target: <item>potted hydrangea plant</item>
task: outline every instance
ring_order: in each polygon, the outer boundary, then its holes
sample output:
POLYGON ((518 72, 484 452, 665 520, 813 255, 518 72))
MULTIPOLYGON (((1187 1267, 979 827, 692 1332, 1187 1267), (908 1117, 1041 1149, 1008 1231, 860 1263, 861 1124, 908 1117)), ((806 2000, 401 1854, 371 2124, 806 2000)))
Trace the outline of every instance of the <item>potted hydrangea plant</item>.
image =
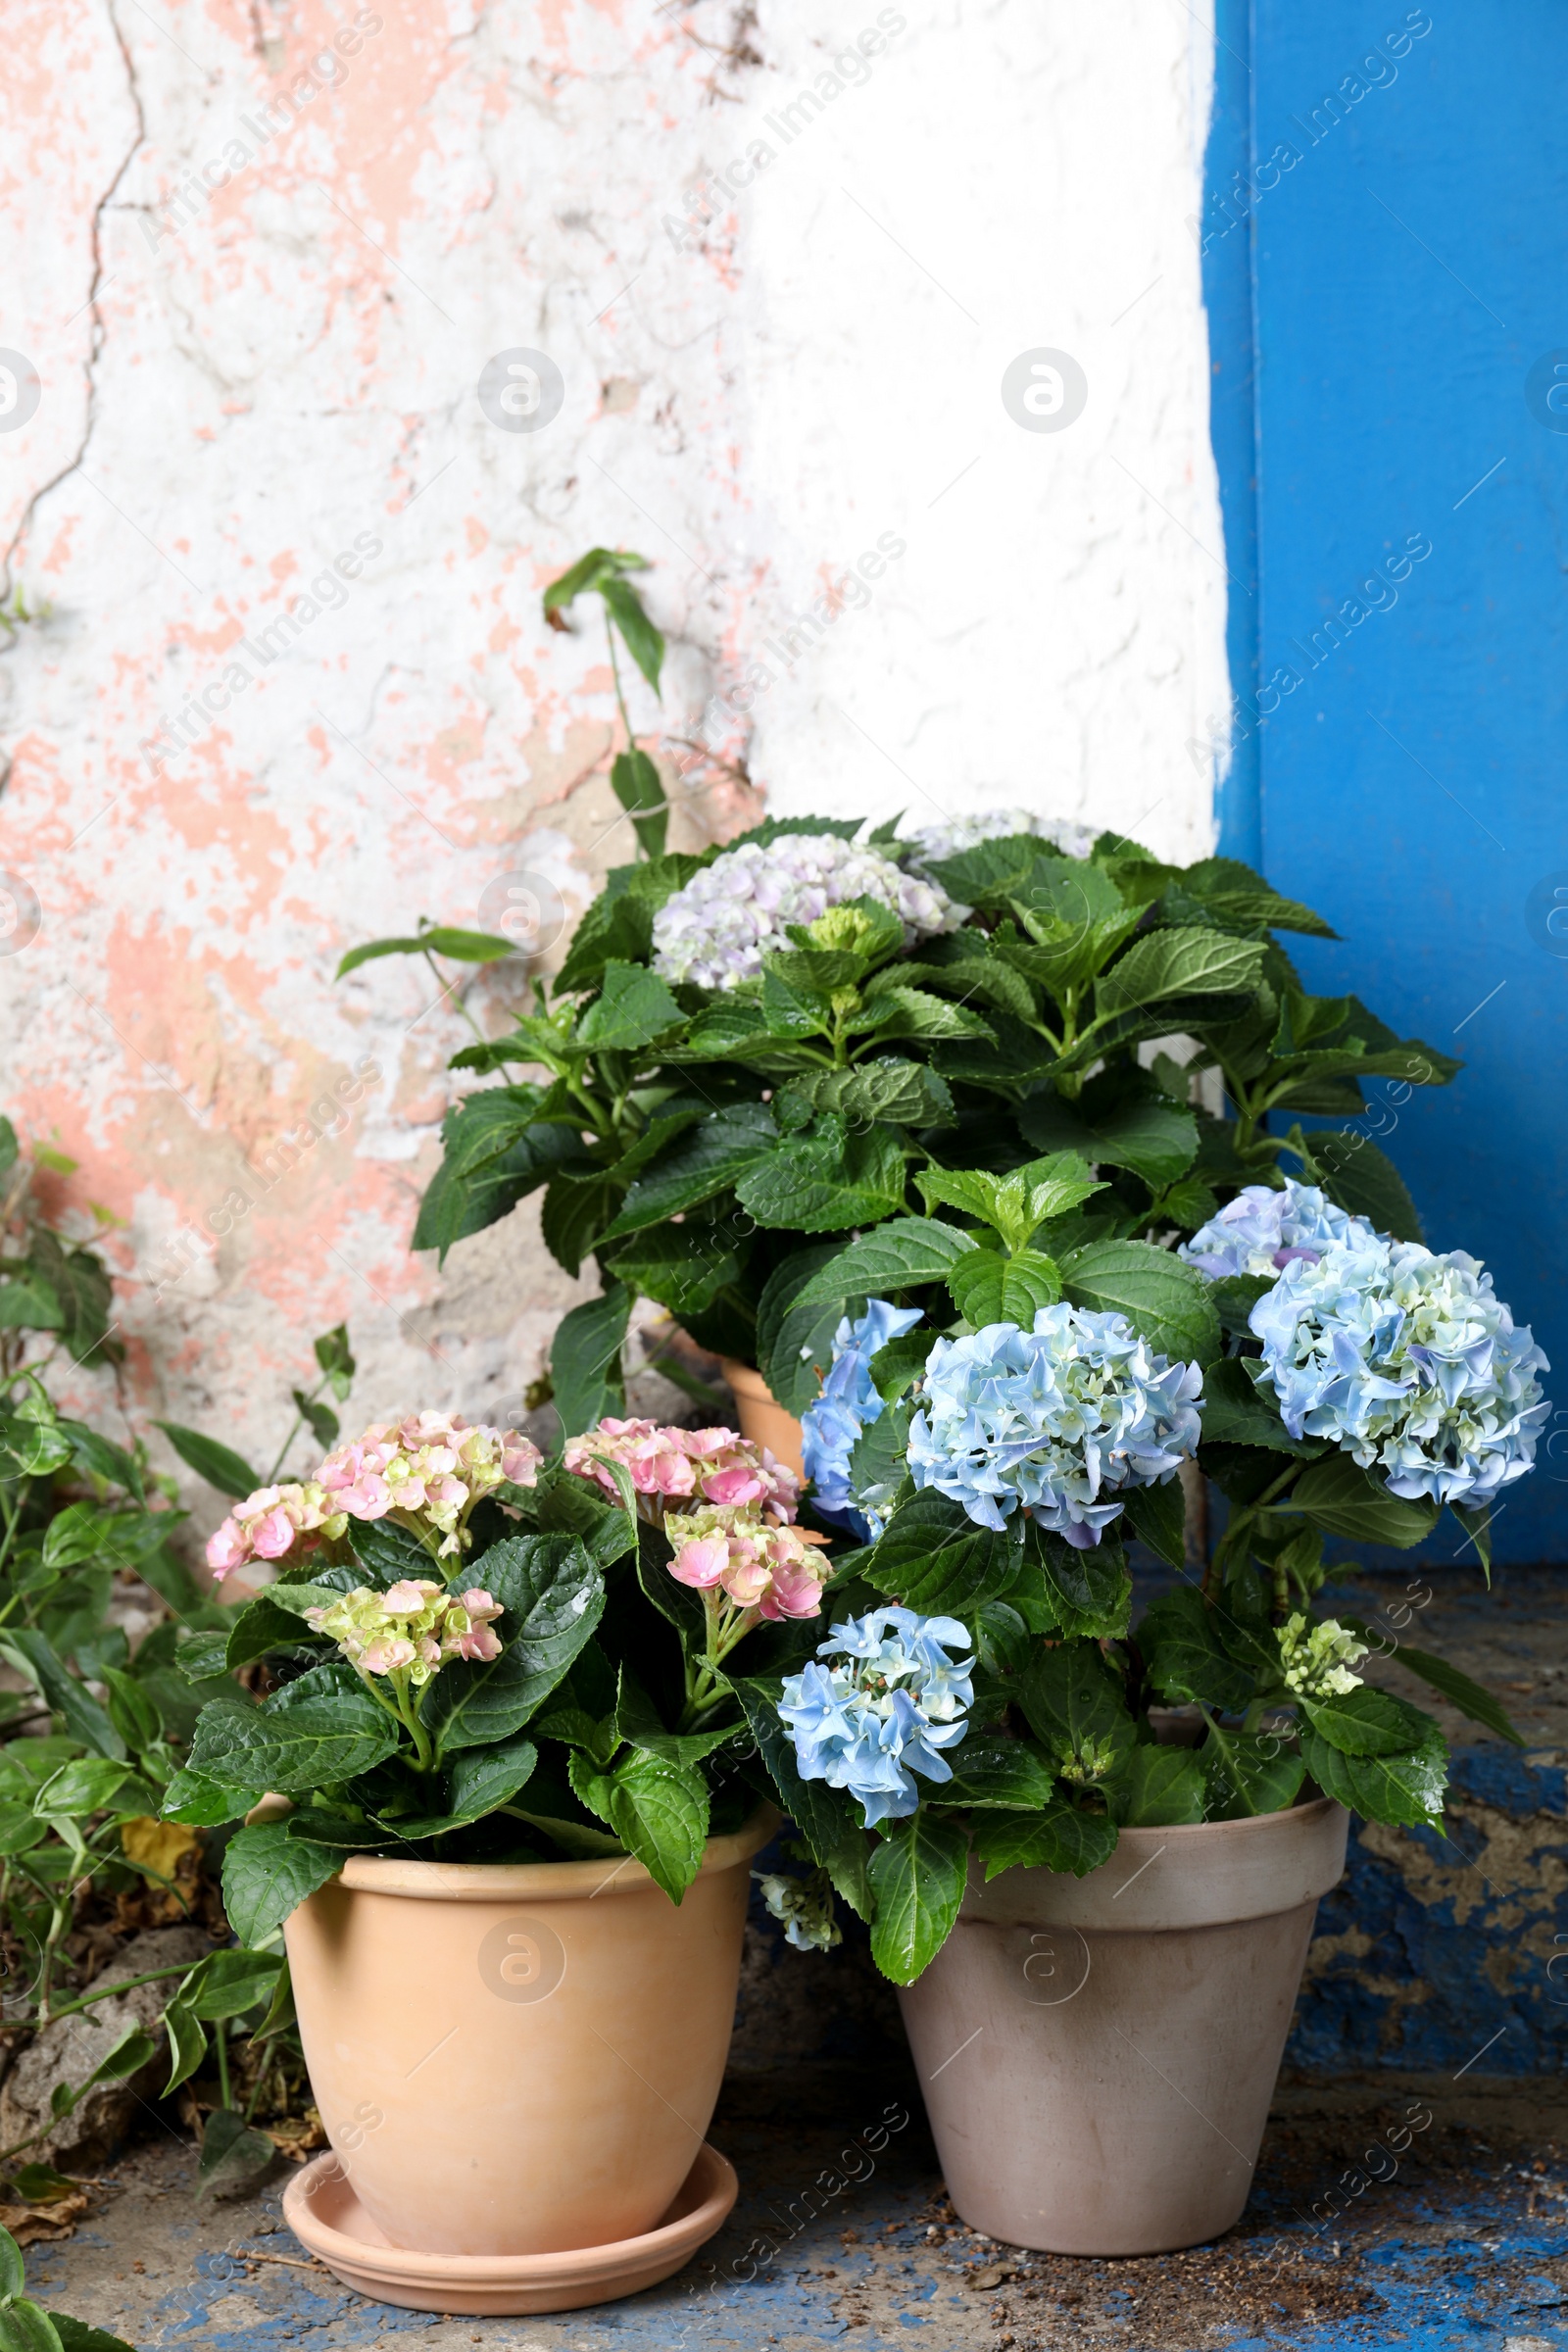
MULTIPOLYGON (((1243 2210, 1319 1897, 1341 1876, 1349 1809, 1372 1821, 1441 1828, 1446 1747, 1434 1719, 1361 1677, 1372 1630, 1321 1612, 1326 1536, 1408 1548, 1449 1508, 1484 1562, 1496 1498, 1532 1466, 1546 1361, 1471 1257, 1391 1238, 1307 1184, 1246 1185, 1115 1310, 1082 1300, 1067 1244, 1102 1178, 1065 1152, 1009 1173, 928 1171, 920 1179, 935 1213, 866 1233, 815 1270, 800 1299, 840 1315, 821 1401, 807 1411, 807 1452, 820 1491, 859 1516, 865 1544, 837 1564, 816 1656, 791 1673, 736 1680, 780 1794, 817 1865, 813 1879, 773 1892, 796 1943, 827 1942, 833 1890, 870 1921, 873 1955, 897 1984, 951 2195, 966 2221, 1000 2239, 1071 2253, 1128 2254, 1188 2245, 1229 2227, 1243 2210), (1182 1466, 1192 1462, 1227 1498, 1226 1527, 1200 1570, 1188 1568, 1182 1466), (1135 1535, 1174 1573, 1170 1588, 1136 1614, 1123 1538, 1135 1535)), ((1401 1643, 1400 1663, 1503 1739, 1518 1737, 1493 1698, 1446 1662, 1401 1643)))
POLYGON ((765 1674, 808 1655, 827 1572, 820 1537, 797 1526, 794 1474, 732 1433, 608 1419, 548 1463, 525 1437, 424 1411, 335 1447, 311 1478, 246 1496, 213 1537, 208 1555, 219 1576, 266 1560, 278 1578, 239 1611, 207 1669, 249 1670, 206 1704, 165 1808, 173 1820, 237 1827, 223 1860, 224 1908, 245 1945, 285 1941, 305 2054, 333 2153, 290 2185, 290 2220, 341 2274, 381 2298, 443 2310, 555 2309, 629 2291, 670 2272, 723 2220, 735 2180, 703 2141, 729 2045, 751 1858, 775 1823, 731 1679, 738 1649, 765 1674))
MULTIPOLYGON (((659 855, 615 870, 579 923, 561 969, 512 1026, 461 1049, 452 1067, 474 1085, 446 1116, 442 1162, 423 1199, 413 1243, 444 1251, 542 1188, 545 1243, 572 1274, 593 1254, 606 1287, 560 1325, 551 1369, 564 1424, 574 1430, 624 1406, 619 1355, 637 1297, 650 1298, 731 1368, 743 1418, 784 1451, 827 1363, 842 1305, 806 1292, 850 1237, 920 1216, 922 1174, 978 1165, 999 1176, 1057 1151, 1081 1152, 1106 1179, 1061 1250, 1069 1297, 1097 1312, 1172 1282, 1142 1253, 1198 1228, 1239 1188, 1266 1176, 1284 1154, 1335 1202, 1404 1238, 1420 1239, 1414 1208, 1395 1169, 1374 1144, 1337 1134, 1271 1133, 1271 1114, 1355 1114, 1364 1078, 1445 1084, 1458 1064, 1418 1041, 1399 1039, 1353 998, 1320 999, 1304 989, 1276 934, 1330 935, 1325 922, 1233 859, 1171 865, 1125 839, 1006 809, 906 832, 886 825, 862 841, 856 817, 772 820, 724 849, 659 855)), ((428 929, 353 949, 345 972, 382 954, 422 953, 448 977, 514 952, 509 940, 428 929)))

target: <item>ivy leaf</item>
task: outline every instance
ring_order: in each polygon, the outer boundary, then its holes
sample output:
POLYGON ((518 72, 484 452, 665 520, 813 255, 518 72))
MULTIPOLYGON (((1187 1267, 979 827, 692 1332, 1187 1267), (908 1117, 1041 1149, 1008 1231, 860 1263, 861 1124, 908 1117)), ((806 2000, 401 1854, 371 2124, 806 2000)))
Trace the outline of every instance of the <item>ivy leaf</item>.
POLYGON ((616 755, 611 764, 611 784, 618 801, 632 817, 633 829, 643 854, 652 859, 664 855, 669 810, 660 771, 650 755, 635 746, 616 755))
POLYGON ((506 938, 445 927, 435 927, 416 935, 384 938, 364 943, 343 955, 333 976, 339 980, 367 962, 392 956, 440 954, 457 960, 478 962, 498 960, 515 954, 514 944, 506 938))
POLYGON ((959 1504, 928 1489, 915 1494, 896 1514, 881 1539, 858 1556, 857 1571, 876 1591, 925 1615, 953 1615, 965 1618, 989 1600, 1002 1597, 1018 1574, 1019 1539, 1012 1531, 996 1531, 972 1523, 959 1504))
POLYGON ((871 1855, 868 1878, 876 1908, 871 1930, 872 1956, 882 1974, 898 1984, 911 1984, 937 1954, 956 1921, 967 1884, 968 1835, 960 1825, 923 1806, 913 1817, 896 1823, 871 1855))
POLYGON ((1442 1833, 1447 1751, 1443 1736, 1435 1726, 1420 1745, 1402 1753, 1377 1756, 1354 1756, 1342 1752, 1310 1726, 1303 1730, 1301 1742, 1305 1768, 1322 1792, 1370 1820, 1396 1826, 1430 1827, 1442 1833))
POLYGON ((1055 1302, 1061 1298, 1061 1279, 1054 1260, 1027 1248, 1009 1257, 978 1248, 956 1261, 945 1280, 960 1314, 976 1329, 995 1323, 1010 1323, 1031 1332, 1038 1309, 1055 1302))
POLYGON ((1431 1717, 1394 1695, 1363 1684, 1348 1692, 1319 1700, 1303 1699, 1300 1707, 1316 1734, 1336 1749, 1352 1756, 1384 1756, 1411 1750, 1439 1730, 1431 1717))
POLYGON ((1146 1742, 1135 1746, 1118 1772, 1105 1785, 1106 1800, 1118 1825, 1124 1828, 1199 1823, 1204 1816, 1206 1790, 1204 1776, 1196 1753, 1180 1745, 1146 1742))
POLYGON ((1405 1549, 1424 1540, 1438 1521, 1441 1505, 1392 1495, 1382 1479, 1357 1465, 1349 1454, 1337 1451, 1307 1466, 1291 1491, 1287 1507, 1304 1512, 1311 1523, 1329 1533, 1354 1540, 1405 1549))
POLYGON ((836 1253, 807 1281, 793 1302, 800 1308, 818 1303, 840 1307, 850 1298, 911 1288, 944 1279, 956 1260, 978 1247, 972 1238, 952 1226, 928 1219, 895 1217, 836 1253))
POLYGON ((604 1416, 620 1408, 622 1393, 618 1372, 620 1352, 629 1323, 634 1293, 619 1281, 610 1284, 600 1298, 589 1299, 569 1311, 558 1325, 551 1350, 551 1371, 556 1402, 564 1434, 571 1437, 595 1427, 604 1416))
POLYGON ((597 582, 598 590, 635 663, 657 696, 660 690, 660 675, 664 647, 663 638, 647 613, 637 592, 625 578, 617 573, 606 577, 597 582))
POLYGON ((1074 1304, 1091 1310, 1120 1312, 1156 1351, 1172 1358, 1202 1363, 1211 1362, 1220 1350, 1219 1323, 1202 1275, 1170 1252, 1140 1241, 1095 1241, 1070 1252, 1059 1262, 1064 1294, 1074 1304))
POLYGON ((232 1836, 224 1851, 222 1870, 223 1908, 229 1924, 242 1944, 253 1947, 264 1943, 276 1933, 293 1910, 340 1870, 343 1857, 340 1850, 288 1838, 284 1821, 243 1827, 232 1836))
POLYGON ((986 1813, 977 1820, 973 1831, 975 1852, 984 1864, 987 1881, 1012 1869, 1042 1867, 1082 1877, 1102 1865, 1114 1852, 1118 1836, 1116 1824, 1108 1815, 1085 1812, 1057 1796, 1041 1812, 986 1813))

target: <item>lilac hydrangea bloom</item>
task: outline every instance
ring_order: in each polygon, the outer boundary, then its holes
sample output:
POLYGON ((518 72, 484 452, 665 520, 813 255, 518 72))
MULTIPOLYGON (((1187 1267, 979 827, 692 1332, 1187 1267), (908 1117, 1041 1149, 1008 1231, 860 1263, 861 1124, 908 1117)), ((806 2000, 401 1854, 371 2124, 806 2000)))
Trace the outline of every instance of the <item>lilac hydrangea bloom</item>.
POLYGON ((1252 1309, 1250 1326, 1261 1342, 1264 1365, 1289 1434, 1329 1437, 1365 1468, 1380 1471, 1396 1495, 1481 1508, 1532 1466, 1538 1434, 1551 1412, 1535 1375, 1550 1367, 1528 1328, 1517 1326, 1477 1261, 1460 1251, 1444 1253, 1375 1236, 1332 1247, 1319 1258, 1297 1257, 1252 1309))
POLYGON ((1275 1275, 1296 1258, 1315 1262, 1330 1247, 1352 1242, 1364 1245, 1377 1239, 1375 1227, 1332 1203, 1320 1189, 1288 1179, 1281 1190, 1260 1184, 1246 1187, 1179 1249, 1177 1254, 1213 1279, 1243 1275, 1275 1275))
POLYGON ((1201 1368, 1155 1354, 1121 1314, 1082 1310, 1060 1301, 1038 1310, 1032 1334, 1002 1322, 956 1341, 938 1340, 927 1362, 923 1410, 911 1422, 908 1459, 915 1484, 956 1499, 975 1522, 999 1529, 1019 1508, 1080 1549, 1091 1548, 1122 1511, 1121 1490, 1167 1481, 1199 1443, 1201 1368))
POLYGON ((1088 858, 1100 829, 1070 819, 1045 817, 1021 808, 1011 806, 955 817, 911 830, 905 838, 908 848, 907 861, 911 872, 923 873, 930 862, 949 858, 988 840, 1033 835, 1073 859, 1088 858))
POLYGON ((861 1804, 865 1826, 913 1814, 920 1798, 911 1772, 940 1783, 952 1780, 952 1768, 940 1751, 963 1740, 972 1698, 971 1662, 948 1654, 972 1647, 969 1634, 960 1622, 889 1605, 839 1626, 801 1673, 785 1678, 778 1713, 791 1735, 801 1777, 849 1790, 861 1804))
POLYGON ((719 856, 659 908, 653 926, 653 968, 664 979, 724 991, 760 974, 764 954, 791 947, 786 925, 810 925, 831 906, 866 896, 902 917, 906 944, 956 927, 959 912, 937 885, 905 871, 876 850, 857 847, 835 834, 786 834, 766 845, 747 844, 719 856))
POLYGON ((854 1321, 842 1319, 834 1336, 832 1361, 817 1397, 803 1415, 803 1461, 818 1506, 834 1513, 854 1511, 857 1499, 849 1482, 850 1455, 864 1427, 878 1420, 886 1408, 869 1373, 872 1356, 890 1340, 904 1335, 921 1321, 920 1309, 900 1310, 885 1299, 870 1298, 865 1313, 854 1321))

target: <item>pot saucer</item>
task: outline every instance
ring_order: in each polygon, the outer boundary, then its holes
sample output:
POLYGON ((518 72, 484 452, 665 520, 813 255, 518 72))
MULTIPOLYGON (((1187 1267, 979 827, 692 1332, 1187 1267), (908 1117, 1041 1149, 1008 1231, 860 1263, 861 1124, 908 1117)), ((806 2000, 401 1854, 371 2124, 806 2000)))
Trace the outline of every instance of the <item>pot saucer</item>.
POLYGON ((362 2205, 333 2153, 318 2155, 289 2181, 283 2196, 283 2217, 297 2238, 347 2285, 375 2301, 445 2314, 495 2316, 555 2313, 623 2298, 670 2277, 722 2225, 737 2198, 738 2178, 727 2160, 705 2142, 661 2224, 638 2236, 576 2250, 534 2255, 447 2255, 422 2253, 392 2245, 362 2205))

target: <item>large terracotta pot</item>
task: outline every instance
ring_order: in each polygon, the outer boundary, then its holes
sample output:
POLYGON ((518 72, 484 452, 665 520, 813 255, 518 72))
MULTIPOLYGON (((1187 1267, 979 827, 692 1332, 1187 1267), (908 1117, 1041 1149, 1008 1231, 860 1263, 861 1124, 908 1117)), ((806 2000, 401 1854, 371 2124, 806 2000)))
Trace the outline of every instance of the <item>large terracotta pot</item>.
POLYGON ((434 2255, 539 2255, 635 2238, 662 2221, 702 2147, 725 2067, 735 2005, 751 1857, 771 1834, 777 1818, 764 1809, 741 1832, 710 1840, 699 1875, 676 1907, 634 1860, 470 1866, 359 1856, 293 1913, 284 1930, 306 2059, 323 2126, 360 2204, 391 2244, 434 2255))
POLYGON ((802 1423, 776 1401, 758 1371, 734 1359, 720 1359, 722 1372, 735 1396, 741 1436, 767 1446, 778 1460, 804 1478, 802 1423))
POLYGON ((1319 1899, 1343 1875, 1348 1816, 1322 1797, 1287 1811, 1234 1822, 1124 1831, 1111 1860, 1083 1879, 1021 1868, 983 1885, 976 1864, 956 1930, 927 1971, 900 1997, 950 2195, 968 2226, 1013 2244, 1073 2255, 1131 2256, 1187 2247, 1230 2229, 1245 2208, 1319 1899))

